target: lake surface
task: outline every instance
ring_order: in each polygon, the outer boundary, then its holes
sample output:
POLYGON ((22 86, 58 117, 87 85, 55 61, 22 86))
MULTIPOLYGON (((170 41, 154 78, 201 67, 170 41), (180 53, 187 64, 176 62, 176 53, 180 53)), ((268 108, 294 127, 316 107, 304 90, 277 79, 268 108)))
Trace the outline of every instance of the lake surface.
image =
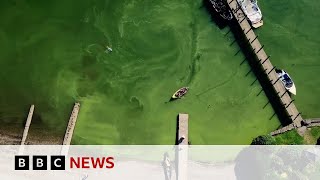
MULTIPOLYGON (((221 29, 212 21, 201 1, 162 0, 154 1, 95 0, 91 1, 83 0, 54 0, 46 1, 26 0, 14 1, 7 0, 0 3, 0 77, 1 83, 0 122, 11 128, 22 128, 30 104, 36 104, 35 115, 30 131, 50 131, 63 135, 73 104, 77 101, 81 102, 81 108, 73 140, 74 144, 173 144, 175 140, 176 117, 179 112, 189 113, 189 133, 192 144, 248 144, 256 136, 267 133, 277 128, 280 124, 270 104, 263 108, 268 101, 264 93, 257 96, 261 89, 260 83, 254 82, 255 76, 251 73, 246 75, 250 68, 247 62, 240 64, 244 58, 243 54, 235 55, 239 48, 237 44, 231 44, 234 39, 232 33, 228 33, 228 27, 221 29), (190 86, 190 91, 183 100, 167 103, 172 94, 182 86, 190 86), (105 53, 106 46, 110 46, 114 51, 105 53)), ((266 24, 257 31, 267 52, 271 54, 273 64, 286 69, 294 79, 297 86, 296 104, 306 117, 319 116, 320 79, 316 78, 320 68, 318 44, 320 39, 317 35, 319 31, 319 24, 316 18, 320 10, 318 1, 292 1, 280 2, 273 0, 260 2, 266 24)))

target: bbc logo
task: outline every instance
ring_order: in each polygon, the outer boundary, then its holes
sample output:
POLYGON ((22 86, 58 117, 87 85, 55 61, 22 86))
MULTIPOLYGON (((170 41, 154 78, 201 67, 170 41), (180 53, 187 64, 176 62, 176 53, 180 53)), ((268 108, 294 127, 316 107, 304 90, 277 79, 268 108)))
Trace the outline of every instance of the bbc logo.
MULTIPOLYGON (((32 158, 32 170, 48 170, 48 156, 44 156, 38 155, 40 156, 31 156, 32 158)), ((15 156, 15 170, 30 170, 30 156, 26 156, 20 155, 22 156, 15 156)), ((50 156, 50 170, 65 170, 65 156, 50 156)))

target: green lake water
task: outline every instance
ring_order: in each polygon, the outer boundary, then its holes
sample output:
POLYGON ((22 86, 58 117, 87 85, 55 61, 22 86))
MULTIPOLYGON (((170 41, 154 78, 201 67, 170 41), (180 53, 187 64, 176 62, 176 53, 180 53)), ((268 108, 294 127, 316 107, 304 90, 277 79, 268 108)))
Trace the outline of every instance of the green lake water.
MULTIPOLYGON (((260 83, 256 82, 252 84, 256 77, 251 73, 246 76, 250 68, 247 62, 240 65, 245 56, 240 53, 235 56, 239 48, 237 44, 230 45, 234 39, 232 33, 226 34, 229 28, 219 29, 211 19, 201 1, 181 0, 119 0, 115 1, 107 0, 54 0, 43 1, 37 0, 2 0, 0 8, 0 94, 0 122, 9 127, 22 128, 30 104, 36 104, 35 116, 30 131, 37 130, 50 131, 63 135, 74 101, 82 102, 73 140, 73 144, 173 144, 175 140, 176 117, 179 112, 189 113, 189 134, 192 144, 248 144, 256 136, 267 133, 277 128, 280 124, 270 104, 263 108, 268 101, 264 93, 257 96, 261 89, 260 83), (167 103, 171 95, 181 86, 190 86, 190 91, 183 100, 167 103), (105 53, 106 46, 112 47, 113 52, 105 53)), ((320 79, 316 77, 320 67, 318 45, 320 40, 318 16, 320 12, 319 1, 288 1, 266 0, 259 2, 264 16, 265 25, 257 31, 267 53, 271 54, 273 64, 286 69, 294 79, 297 87, 296 104, 305 117, 319 117, 320 79)))

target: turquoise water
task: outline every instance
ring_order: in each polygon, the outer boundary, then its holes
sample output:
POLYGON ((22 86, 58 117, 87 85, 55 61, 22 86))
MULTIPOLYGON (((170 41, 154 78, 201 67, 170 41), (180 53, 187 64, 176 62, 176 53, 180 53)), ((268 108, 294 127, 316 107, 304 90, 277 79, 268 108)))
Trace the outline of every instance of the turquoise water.
MULTIPOLYGON (((63 134, 74 102, 81 101, 81 108, 73 140, 74 144, 173 144, 175 140, 176 116, 180 111, 190 114, 189 133, 192 144, 247 144, 258 135, 267 133, 277 128, 280 123, 276 116, 271 119, 273 111, 269 104, 264 110, 267 99, 263 92, 257 96, 261 89, 258 81, 251 85, 255 78, 253 74, 246 75, 250 68, 247 63, 239 66, 244 57, 241 53, 235 56, 239 48, 236 44, 230 45, 234 36, 230 33, 226 35, 228 27, 221 30, 212 22, 201 1, 179 1, 175 0, 165 1, 147 1, 131 0, 107 1, 63 0, 49 1, 8 1, 1 2, 0 11, 0 65, 2 69, 0 74, 2 85, 0 89, 1 95, 0 112, 1 122, 5 122, 8 126, 21 127, 26 115, 29 104, 34 103, 36 107, 36 116, 31 131, 40 127, 46 131, 53 131, 63 134), (167 103, 172 93, 182 86, 190 86, 190 91, 183 100, 167 103), (111 46, 114 52, 108 53, 104 52, 107 46, 111 46)), ((262 42, 266 44, 266 50, 271 53, 275 63, 280 63, 281 52, 276 53, 280 48, 289 51, 285 42, 287 36, 279 35, 278 47, 268 38, 274 36, 273 30, 278 29, 270 25, 276 20, 276 13, 283 14, 275 11, 263 1, 261 5, 265 16, 265 25, 258 31, 262 42)), ((310 116, 317 116, 317 95, 310 101, 305 100, 306 94, 316 91, 301 86, 312 84, 298 78, 303 71, 303 67, 294 71, 285 66, 298 84, 298 95, 296 99, 299 108, 310 116), (315 104, 315 109, 309 108, 309 103, 315 104)), ((317 54, 310 54, 310 60, 314 60, 317 54)), ((315 48, 314 44, 307 44, 309 48, 315 48)), ((310 41, 318 42, 313 36, 310 41)))

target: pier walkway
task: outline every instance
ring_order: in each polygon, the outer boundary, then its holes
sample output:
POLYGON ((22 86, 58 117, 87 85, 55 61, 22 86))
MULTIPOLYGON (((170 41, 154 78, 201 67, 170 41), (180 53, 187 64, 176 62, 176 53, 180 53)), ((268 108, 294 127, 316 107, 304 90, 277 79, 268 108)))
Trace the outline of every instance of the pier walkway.
POLYGON ((188 121, 189 117, 188 114, 184 114, 180 113, 178 119, 178 140, 177 138, 178 145, 188 145, 188 121))
POLYGON ((67 128, 64 138, 63 143, 63 145, 70 145, 72 138, 73 133, 75 126, 77 118, 80 108, 80 103, 75 103, 75 105, 74 106, 71 114, 70 117, 67 128))
POLYGON ((303 119, 301 115, 297 109, 290 96, 279 79, 275 71, 275 67, 272 64, 269 58, 270 56, 267 55, 254 32, 245 15, 237 1, 238 0, 226 0, 234 16, 242 30, 244 35, 245 35, 249 45, 250 45, 260 64, 265 73, 282 103, 284 109, 288 115, 289 119, 293 122, 293 126, 296 128, 301 127, 301 123, 303 119))
POLYGON ((31 105, 29 111, 25 126, 25 127, 22 138, 21 143, 21 145, 25 145, 25 144, 27 137, 28 133, 31 123, 34 111, 34 105, 31 105))
POLYGON ((61 151, 61 155, 67 155, 69 150, 69 146, 71 143, 72 138, 73 134, 77 119, 80 108, 80 103, 75 103, 75 104, 72 111, 67 127, 66 131, 62 145, 63 145, 61 151))
MULTIPOLYGON (((302 124, 301 128, 305 128, 318 127, 320 126, 320 118, 315 118, 311 119, 306 119, 301 121, 302 123, 302 124)), ((284 127, 270 133, 270 135, 274 136, 280 134, 281 134, 296 128, 293 123, 291 124, 290 124, 284 127)))
POLYGON ((186 114, 179 113, 178 118, 178 127, 177 141, 176 155, 177 171, 177 180, 187 180, 188 170, 188 122, 189 116, 190 115, 186 114))

